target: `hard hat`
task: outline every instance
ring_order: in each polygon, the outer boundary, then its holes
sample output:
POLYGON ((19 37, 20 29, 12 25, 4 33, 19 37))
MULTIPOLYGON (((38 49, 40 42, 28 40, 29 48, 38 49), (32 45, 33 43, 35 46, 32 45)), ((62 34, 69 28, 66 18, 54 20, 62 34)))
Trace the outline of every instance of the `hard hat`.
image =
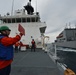
POLYGON ((1 26, 0 29, 0 31, 4 31, 7 30, 11 31, 8 26, 1 26))

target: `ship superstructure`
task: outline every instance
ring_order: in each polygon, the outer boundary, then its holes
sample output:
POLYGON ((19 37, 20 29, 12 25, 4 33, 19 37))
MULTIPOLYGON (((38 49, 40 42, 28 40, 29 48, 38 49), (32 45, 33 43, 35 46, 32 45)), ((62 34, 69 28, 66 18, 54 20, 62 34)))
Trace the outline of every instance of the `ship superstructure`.
POLYGON ((25 36, 22 37, 21 41, 25 44, 29 45, 32 39, 36 39, 35 40, 38 47, 38 44, 42 44, 41 40, 40 40, 42 36, 44 36, 45 31, 46 27, 46 23, 45 22, 41 22, 40 19, 40 17, 39 12, 34 13, 34 9, 31 5, 31 0, 29 0, 29 1, 25 7, 24 5, 24 9, 20 9, 16 10, 15 11, 14 15, 10 15, 8 12, 7 15, 1 16, 0 17, 0 26, 4 26, 3 25, 7 26, 11 29, 11 33, 10 36, 15 36, 18 32, 18 25, 20 24, 25 30, 25 36))
POLYGON ((55 41, 57 45, 58 46, 71 48, 76 48, 76 28, 66 28, 55 38, 58 40, 55 41))

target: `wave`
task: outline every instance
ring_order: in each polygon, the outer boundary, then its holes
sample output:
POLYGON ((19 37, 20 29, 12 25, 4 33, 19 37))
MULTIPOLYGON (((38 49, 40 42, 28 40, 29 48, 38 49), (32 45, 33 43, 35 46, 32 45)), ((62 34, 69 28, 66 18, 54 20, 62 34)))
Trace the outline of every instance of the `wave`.
POLYGON ((70 52, 76 52, 76 49, 66 48, 57 48, 57 50, 65 51, 70 52))

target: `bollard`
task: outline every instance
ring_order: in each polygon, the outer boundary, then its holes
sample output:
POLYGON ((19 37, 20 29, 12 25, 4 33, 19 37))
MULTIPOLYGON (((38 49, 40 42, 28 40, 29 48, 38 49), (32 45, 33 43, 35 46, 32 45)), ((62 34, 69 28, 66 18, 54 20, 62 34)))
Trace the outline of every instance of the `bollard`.
POLYGON ((64 72, 64 75, 76 75, 72 70, 68 68, 68 70, 67 68, 64 72))

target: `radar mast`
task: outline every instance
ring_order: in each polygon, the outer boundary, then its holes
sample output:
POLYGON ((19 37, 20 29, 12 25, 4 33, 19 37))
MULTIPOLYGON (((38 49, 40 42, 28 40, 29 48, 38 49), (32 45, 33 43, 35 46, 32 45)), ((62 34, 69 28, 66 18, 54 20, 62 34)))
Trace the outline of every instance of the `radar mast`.
POLYGON ((31 5, 31 0, 28 1, 30 2, 26 3, 28 4, 24 6, 24 7, 27 12, 27 14, 28 14, 32 15, 34 11, 34 9, 31 5))

